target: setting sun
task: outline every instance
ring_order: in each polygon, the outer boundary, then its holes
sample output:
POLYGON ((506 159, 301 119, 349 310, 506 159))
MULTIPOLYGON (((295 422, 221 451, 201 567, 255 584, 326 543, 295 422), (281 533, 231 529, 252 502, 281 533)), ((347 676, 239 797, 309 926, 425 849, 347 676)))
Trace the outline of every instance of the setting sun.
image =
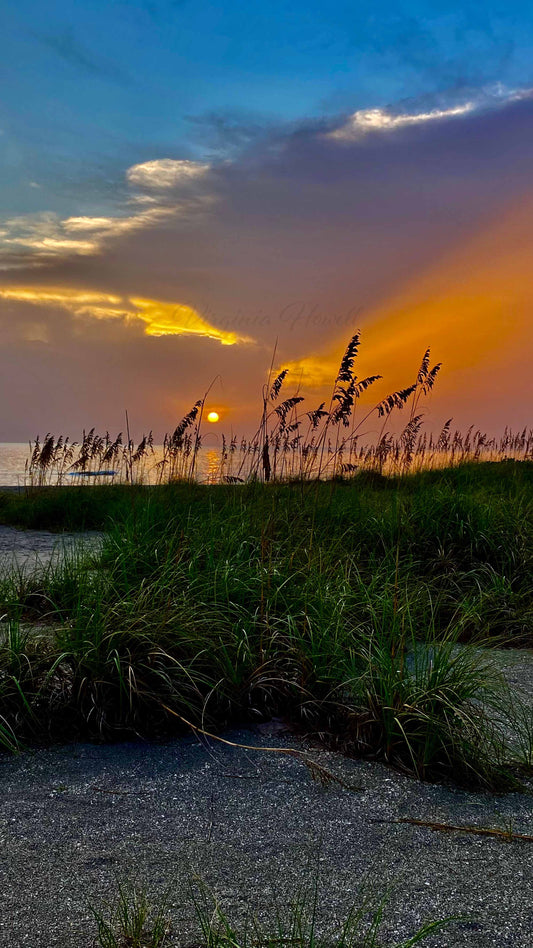
POLYGON ((207 420, 212 423, 215 423, 219 421, 219 414, 215 411, 211 411, 207 416, 207 420))

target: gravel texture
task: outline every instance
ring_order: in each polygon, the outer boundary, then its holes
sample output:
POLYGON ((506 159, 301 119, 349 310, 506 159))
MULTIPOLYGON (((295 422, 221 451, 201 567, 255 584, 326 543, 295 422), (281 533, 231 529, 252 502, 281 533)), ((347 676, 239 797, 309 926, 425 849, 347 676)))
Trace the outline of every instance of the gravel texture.
MULTIPOLYGON (((2 795, 0 807, 1 867, 0 944, 38 948, 89 948, 94 942, 95 928, 88 902, 98 905, 113 898, 116 878, 135 875, 155 893, 169 889, 175 944, 192 944, 196 927, 186 891, 191 871, 200 873, 230 913, 243 913, 245 905, 268 916, 275 900, 287 901, 303 878, 319 871, 321 919, 339 919, 358 898, 362 883, 378 898, 392 884, 382 935, 385 944, 413 932, 422 920, 461 915, 467 917, 424 943, 441 948, 529 948, 533 943, 533 844, 454 832, 445 833, 394 821, 406 817, 458 824, 502 828, 533 835, 533 796, 529 794, 487 795, 419 783, 380 764, 350 760, 313 748, 308 753, 346 780, 365 788, 357 792, 334 785, 325 788, 312 781, 306 768, 296 760, 277 754, 243 751, 212 742, 184 739, 166 744, 75 745, 35 751, 0 760, 2 795)), ((276 725, 225 735, 237 741, 273 746, 302 746, 297 737, 281 732, 276 725)))

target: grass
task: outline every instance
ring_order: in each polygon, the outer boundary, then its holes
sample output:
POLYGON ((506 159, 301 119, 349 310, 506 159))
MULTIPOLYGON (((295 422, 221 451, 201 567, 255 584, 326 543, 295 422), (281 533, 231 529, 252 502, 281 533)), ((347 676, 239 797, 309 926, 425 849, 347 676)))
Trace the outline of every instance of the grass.
POLYGON ((129 881, 117 883, 117 893, 114 903, 105 910, 101 910, 91 907, 97 928, 96 945, 100 948, 162 948, 169 943, 171 927, 166 898, 153 899, 149 897, 145 888, 129 881))
MULTIPOLYGON (((285 945, 295 948, 411 948, 450 924, 452 919, 428 922, 420 926, 416 932, 401 941, 383 943, 380 937, 388 897, 377 898, 359 891, 359 899, 341 922, 325 927, 321 914, 322 894, 319 890, 319 880, 316 874, 313 878, 306 876, 292 900, 286 905, 269 912, 270 923, 261 920, 248 907, 243 918, 235 921, 200 877, 190 878, 189 892, 196 918, 198 932, 190 943, 196 948, 273 948, 285 945)), ((96 945, 100 948, 160 948, 172 944, 185 944, 183 936, 172 923, 168 894, 162 898, 150 897, 143 886, 129 881, 117 884, 116 899, 104 910, 92 909, 97 928, 96 945)))
POLYGON ((395 478, 366 473, 348 481, 285 484, 120 486, 45 489, 0 495, 0 521, 36 527, 105 529, 102 552, 68 556, 38 575, 16 572, 0 580, 1 609, 6 621, 0 651, 0 742, 9 750, 33 742, 83 738, 109 741, 137 734, 151 739, 181 731, 186 720, 211 730, 279 715, 345 753, 382 758, 423 779, 449 779, 494 789, 516 786, 518 771, 531 767, 532 715, 513 699, 489 662, 492 643, 528 646, 533 642, 532 535, 533 463, 470 464, 395 478))
MULTIPOLYGON (((285 398, 286 368, 275 374, 276 348, 262 393, 262 412, 257 430, 251 438, 223 437, 218 462, 207 478, 213 483, 310 481, 348 477, 359 471, 400 475, 433 468, 452 467, 470 461, 533 460, 533 429, 514 432, 507 428, 500 438, 490 437, 473 426, 466 431, 452 430, 450 417, 437 436, 424 430, 423 400, 432 392, 442 363, 430 367, 430 349, 426 350, 412 383, 372 404, 365 402, 367 392, 382 378, 379 374, 360 379, 354 372, 360 346, 360 333, 356 333, 347 345, 328 399, 312 410, 303 410, 305 399, 298 388, 285 398), (376 422, 378 431, 368 440, 376 422)), ((161 484, 197 480, 205 404, 216 378, 201 399, 197 400, 172 433, 165 433, 160 449, 155 451, 152 431, 137 443, 132 440, 128 415, 126 411, 126 441, 121 432, 114 438, 96 433, 94 428, 84 432, 80 442, 48 433, 42 441, 38 436, 30 445, 30 456, 26 464, 26 483, 32 487, 64 484, 70 477, 97 483, 111 479, 130 484, 148 482, 161 484)))

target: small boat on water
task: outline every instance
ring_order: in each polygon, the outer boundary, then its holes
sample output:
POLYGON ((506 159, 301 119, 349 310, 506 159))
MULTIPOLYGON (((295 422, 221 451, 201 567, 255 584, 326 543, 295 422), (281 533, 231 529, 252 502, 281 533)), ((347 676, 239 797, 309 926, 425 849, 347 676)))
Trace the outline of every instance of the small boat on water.
POLYGON ((69 476, 74 477, 86 478, 93 477, 99 477, 103 476, 110 477, 114 477, 118 472, 111 470, 99 470, 97 471, 91 471, 69 472, 69 476))

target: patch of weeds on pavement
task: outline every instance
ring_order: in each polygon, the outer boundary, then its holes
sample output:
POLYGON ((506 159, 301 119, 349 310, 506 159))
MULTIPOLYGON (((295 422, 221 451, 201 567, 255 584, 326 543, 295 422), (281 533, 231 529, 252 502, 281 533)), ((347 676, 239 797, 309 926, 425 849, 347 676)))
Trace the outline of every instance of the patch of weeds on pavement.
POLYGON ((113 904, 107 910, 98 910, 91 906, 97 927, 97 936, 95 944, 99 948, 162 948, 169 943, 170 921, 167 909, 167 901, 165 897, 153 900, 149 897, 145 888, 131 881, 117 883, 117 893, 113 904))
POLYGON ((359 901, 348 911, 343 920, 333 925, 324 923, 322 916, 323 900, 317 872, 303 882, 288 905, 269 912, 265 921, 264 906, 257 906, 254 912, 247 906, 244 913, 235 920, 200 876, 192 876, 189 883, 189 893, 199 930, 197 934, 184 938, 171 924, 168 894, 159 899, 149 897, 145 888, 130 882, 117 884, 118 892, 113 904, 105 913, 92 909, 97 925, 95 948, 161 948, 172 945, 183 945, 187 948, 279 948, 284 945, 299 948, 411 948, 440 931, 458 918, 449 918, 423 923, 414 933, 399 941, 384 941, 380 938, 389 893, 377 898, 359 889, 359 901))
POLYGON ((324 906, 318 871, 304 881, 288 905, 275 910, 271 924, 260 921, 248 908, 242 921, 235 922, 201 879, 195 878, 191 893, 203 938, 193 948, 273 948, 277 946, 297 946, 301 948, 386 948, 409 948, 421 942, 428 936, 441 930, 454 919, 446 919, 424 923, 416 932, 401 941, 383 942, 380 935, 389 893, 378 898, 359 889, 359 899, 337 925, 324 924, 320 910, 324 906))

